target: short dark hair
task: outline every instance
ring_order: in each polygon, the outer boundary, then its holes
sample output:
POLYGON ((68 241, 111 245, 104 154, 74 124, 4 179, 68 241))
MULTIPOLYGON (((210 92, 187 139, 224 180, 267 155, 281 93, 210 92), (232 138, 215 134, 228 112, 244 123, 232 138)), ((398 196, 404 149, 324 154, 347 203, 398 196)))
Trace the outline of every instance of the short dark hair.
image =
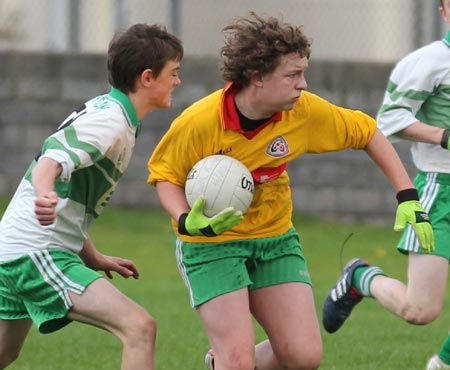
POLYGON ((273 72, 277 67, 282 56, 294 53, 298 53, 301 57, 305 57, 309 58, 311 50, 311 40, 304 35, 302 26, 295 26, 282 22, 276 18, 272 17, 264 18, 255 14, 253 11, 248 18, 239 18, 233 23, 225 27, 223 30, 226 34, 225 46, 221 47, 222 65, 221 67, 222 77, 225 81, 237 82, 244 86, 249 84, 251 77, 254 72, 259 72, 263 75, 273 72))
POLYGON ((157 77, 167 62, 171 60, 181 61, 183 54, 183 49, 181 41, 173 35, 167 32, 165 27, 160 25, 135 24, 128 29, 115 35, 109 44, 107 64, 108 70, 108 79, 111 85, 125 93, 133 92, 135 88, 136 77, 137 79, 145 69, 151 69, 154 76, 157 77))

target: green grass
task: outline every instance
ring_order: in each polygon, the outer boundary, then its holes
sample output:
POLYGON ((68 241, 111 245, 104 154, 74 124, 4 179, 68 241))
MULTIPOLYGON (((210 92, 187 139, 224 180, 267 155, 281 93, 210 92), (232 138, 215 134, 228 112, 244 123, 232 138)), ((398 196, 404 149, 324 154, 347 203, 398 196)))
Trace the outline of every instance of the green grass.
MULTIPOLYGON (((190 308, 187 292, 177 270, 173 250, 173 236, 168 216, 159 210, 133 211, 109 207, 92 228, 91 235, 98 249, 105 253, 133 259, 141 270, 140 280, 126 280, 117 276, 113 281, 122 291, 145 307, 158 321, 156 370, 202 370, 204 354, 209 346, 196 312, 190 308)), ((435 352, 447 333, 450 322, 448 314, 444 311, 439 319, 426 327, 416 327, 405 323, 382 309, 375 300, 366 299, 357 308, 350 319, 337 334, 330 335, 323 332, 324 354, 322 370, 422 370, 429 355, 435 352)), ((316 302, 319 318, 322 301, 341 271, 340 246, 349 234, 353 232, 344 249, 342 263, 355 256, 367 258, 371 263, 381 265, 389 275, 404 279, 408 260, 394 249, 399 236, 389 228, 384 228, 321 222, 305 217, 295 217, 295 223, 300 235, 314 284, 316 302)), ((41 335, 33 327, 20 357, 8 370, 58 370, 85 369, 108 370, 120 368, 120 343, 114 336, 101 330, 77 323, 73 323, 55 334, 41 335)), ((256 327, 258 341, 265 337, 260 328, 256 327)))

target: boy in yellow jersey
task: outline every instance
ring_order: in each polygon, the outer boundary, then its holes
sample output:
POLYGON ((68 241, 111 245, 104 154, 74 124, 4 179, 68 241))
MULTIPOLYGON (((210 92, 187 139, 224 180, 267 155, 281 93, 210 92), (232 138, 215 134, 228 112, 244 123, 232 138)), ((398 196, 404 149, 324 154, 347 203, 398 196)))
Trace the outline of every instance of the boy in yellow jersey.
POLYGON ((404 227, 408 222, 414 226, 424 248, 431 250, 433 246, 433 234, 425 212, 417 199, 417 193, 393 147, 376 127, 376 122, 364 113, 338 107, 307 91, 305 75, 310 54, 310 41, 303 33, 302 28, 284 23, 273 17, 264 18, 252 13, 246 18, 240 18, 225 28, 227 37, 221 52, 223 58, 222 73, 226 86, 190 106, 176 119, 158 145, 149 161, 149 183, 155 185, 162 205, 172 217, 174 229, 177 233, 176 252, 179 268, 189 290, 192 304, 198 311, 212 347, 206 358, 208 369, 221 370, 318 369, 322 356, 322 344, 309 273, 297 232, 292 223, 292 204, 287 164, 304 153, 323 153, 351 148, 365 150, 386 175, 396 192, 400 202, 398 208, 398 224, 404 227), (190 210, 184 192, 185 179, 190 169, 199 160, 212 154, 226 154, 243 162, 252 173, 256 186, 253 201, 245 215, 229 208, 210 219, 202 214, 203 201, 200 197, 190 210), (268 339, 256 345, 252 317, 256 319, 268 335, 268 339))

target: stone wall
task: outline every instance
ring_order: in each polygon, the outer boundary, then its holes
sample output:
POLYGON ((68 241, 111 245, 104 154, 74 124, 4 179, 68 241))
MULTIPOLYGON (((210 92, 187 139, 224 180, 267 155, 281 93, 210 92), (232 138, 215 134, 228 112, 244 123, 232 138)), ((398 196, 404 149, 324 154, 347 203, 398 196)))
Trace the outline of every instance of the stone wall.
MULTIPOLYGON (((105 57, 96 55, 8 54, 0 54, 0 156, 0 197, 11 197, 30 160, 37 154, 44 138, 53 131, 70 112, 89 98, 109 90, 107 81, 105 57)), ((297 212, 333 219, 368 222, 374 224, 392 224, 396 205, 394 192, 383 175, 362 150, 303 156, 289 165, 295 208, 297 212)), ((154 147, 174 117, 195 100, 222 86, 218 71, 218 60, 203 58, 186 58, 182 64, 181 76, 182 84, 175 92, 173 107, 169 110, 153 112, 146 118, 129 168, 113 197, 113 203, 132 207, 159 206, 154 189, 146 184, 147 172, 146 163, 154 147)), ((336 104, 362 110, 372 115, 376 115, 392 65, 336 63, 313 60, 307 74, 309 89, 336 104)), ((397 147, 411 175, 415 172, 411 164, 407 143, 397 147)))

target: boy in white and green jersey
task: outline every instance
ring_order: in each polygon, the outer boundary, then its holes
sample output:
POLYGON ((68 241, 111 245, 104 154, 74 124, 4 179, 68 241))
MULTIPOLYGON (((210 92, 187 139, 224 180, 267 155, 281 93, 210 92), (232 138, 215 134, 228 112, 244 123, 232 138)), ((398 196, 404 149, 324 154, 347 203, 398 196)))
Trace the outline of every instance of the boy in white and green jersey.
POLYGON ((139 277, 138 270, 132 261, 104 255, 97 251, 87 233, 92 221, 100 215, 111 197, 118 182, 128 166, 143 117, 153 110, 170 107, 172 90, 180 84, 178 72, 183 53, 181 42, 162 27, 156 25, 136 24, 125 31, 117 34, 110 43, 108 53, 108 68, 111 91, 87 101, 82 107, 71 114, 60 126, 57 131, 46 139, 39 154, 28 168, 0 223, 0 368, 4 368, 17 358, 32 324, 36 325, 41 333, 52 333, 74 320, 102 328, 116 335, 123 342, 122 369, 135 369, 152 370, 156 328, 153 318, 141 307, 123 294, 96 271, 104 271, 109 278, 114 271, 125 277, 139 277))
POLYGON ((88 235, 87 230, 93 220, 99 216, 112 194, 119 180, 129 163, 141 123, 127 96, 118 89, 112 88, 110 93, 96 97, 84 104, 82 108, 72 113, 62 124, 59 130, 45 140, 41 152, 29 167, 0 223, 0 263, 42 250, 53 249, 67 249, 77 254, 82 250, 84 242, 88 235), (55 182, 55 190, 58 195, 58 211, 51 227, 42 227, 34 215, 35 190, 32 181, 32 172, 38 162, 46 157, 60 163, 61 171, 55 182))
MULTIPOLYGON (((431 253, 424 253, 414 232, 410 226, 405 229, 398 245, 398 250, 409 256, 408 279, 407 285, 386 276, 381 269, 366 264, 354 269, 351 283, 360 296, 371 296, 378 300, 384 307, 408 322, 415 324, 426 324, 437 318, 443 306, 446 288, 450 255, 450 153, 449 149, 450 115, 450 30, 443 39, 417 49, 398 62, 390 76, 382 105, 377 116, 377 124, 380 129, 391 141, 408 140, 412 142, 411 151, 413 162, 418 171, 414 181, 422 203, 430 218, 435 236, 435 250, 431 253)), ((440 369, 450 369, 450 336, 439 356, 449 367, 440 367, 430 364, 427 370, 440 369)), ((450 24, 450 0, 441 0, 439 11, 444 21, 450 24)))

